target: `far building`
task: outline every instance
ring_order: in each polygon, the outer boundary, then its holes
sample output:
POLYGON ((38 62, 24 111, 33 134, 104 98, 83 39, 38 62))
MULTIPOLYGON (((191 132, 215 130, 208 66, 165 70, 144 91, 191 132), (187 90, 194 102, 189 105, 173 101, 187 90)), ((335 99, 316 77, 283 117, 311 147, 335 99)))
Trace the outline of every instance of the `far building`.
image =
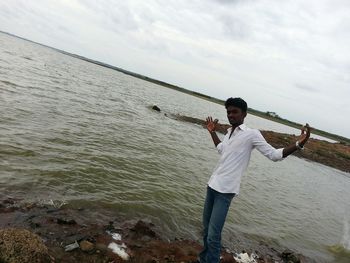
POLYGON ((268 111, 267 110, 266 115, 273 117, 275 117, 279 118, 278 114, 276 112, 272 112, 268 111))

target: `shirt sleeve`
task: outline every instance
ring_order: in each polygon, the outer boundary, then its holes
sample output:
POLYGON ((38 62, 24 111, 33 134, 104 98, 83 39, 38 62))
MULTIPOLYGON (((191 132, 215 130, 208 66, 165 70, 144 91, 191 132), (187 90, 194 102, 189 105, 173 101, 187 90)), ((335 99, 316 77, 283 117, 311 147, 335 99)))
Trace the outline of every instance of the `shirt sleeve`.
POLYGON ((222 142, 220 142, 216 147, 218 151, 219 154, 222 154, 223 146, 222 142))
POLYGON ((276 149, 268 143, 267 143, 265 139, 262 135, 260 131, 256 130, 256 131, 253 138, 253 147, 255 148, 266 157, 273 161, 278 161, 283 160, 283 148, 276 149))

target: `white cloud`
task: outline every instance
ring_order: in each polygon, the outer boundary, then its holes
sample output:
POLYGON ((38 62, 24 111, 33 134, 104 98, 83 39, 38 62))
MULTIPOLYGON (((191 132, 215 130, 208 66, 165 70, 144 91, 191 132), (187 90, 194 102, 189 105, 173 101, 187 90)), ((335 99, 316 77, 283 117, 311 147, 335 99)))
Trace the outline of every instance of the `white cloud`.
POLYGON ((350 129, 347 118, 350 114, 350 108, 347 101, 350 96, 350 30, 350 2, 346 0, 329 0, 315 1, 291 0, 287 1, 269 0, 227 0, 163 1, 159 0, 101 1, 84 0, 48 1, 41 0, 31 1, 21 1, 0 1, 0 30, 16 34, 42 43, 106 62, 127 69, 217 97, 240 96, 246 98, 251 107, 266 111, 276 111, 280 116, 299 122, 307 121, 319 128, 350 137, 350 129))

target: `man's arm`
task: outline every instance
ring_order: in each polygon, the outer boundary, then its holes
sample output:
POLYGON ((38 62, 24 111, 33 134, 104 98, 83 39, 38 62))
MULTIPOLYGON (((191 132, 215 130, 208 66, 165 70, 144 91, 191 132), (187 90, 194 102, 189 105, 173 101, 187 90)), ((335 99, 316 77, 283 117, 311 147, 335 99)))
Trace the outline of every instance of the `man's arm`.
POLYGON ((221 142, 215 131, 216 129, 216 125, 218 122, 218 120, 216 119, 213 121, 212 117, 210 116, 206 118, 206 125, 207 129, 209 132, 216 147, 220 142, 221 142))
POLYGON ((297 142, 290 145, 284 148, 283 149, 283 159, 297 150, 302 149, 305 144, 308 140, 310 136, 311 129, 309 125, 307 123, 303 128, 302 126, 300 138, 297 141, 297 142), (305 131, 306 129, 306 133, 305 131))
POLYGON ((297 142, 298 142, 299 147, 294 143, 284 148, 282 148, 276 149, 269 144, 258 130, 255 131, 257 131, 253 139, 253 147, 255 148, 265 156, 271 160, 274 161, 279 161, 286 157, 295 151, 302 148, 309 138, 310 134, 310 128, 308 124, 306 124, 306 126, 302 128, 301 136, 299 138, 297 142))

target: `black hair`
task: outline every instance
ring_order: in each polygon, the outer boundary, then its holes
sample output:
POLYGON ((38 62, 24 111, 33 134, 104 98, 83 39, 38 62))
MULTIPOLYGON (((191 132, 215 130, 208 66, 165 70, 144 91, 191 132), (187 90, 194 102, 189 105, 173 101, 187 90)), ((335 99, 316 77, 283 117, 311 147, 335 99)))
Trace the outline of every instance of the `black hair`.
POLYGON ((229 106, 233 106, 239 108, 244 112, 247 112, 247 107, 248 109, 247 103, 241 98, 234 98, 230 97, 232 98, 228 98, 225 103, 225 106, 226 110, 229 106))

